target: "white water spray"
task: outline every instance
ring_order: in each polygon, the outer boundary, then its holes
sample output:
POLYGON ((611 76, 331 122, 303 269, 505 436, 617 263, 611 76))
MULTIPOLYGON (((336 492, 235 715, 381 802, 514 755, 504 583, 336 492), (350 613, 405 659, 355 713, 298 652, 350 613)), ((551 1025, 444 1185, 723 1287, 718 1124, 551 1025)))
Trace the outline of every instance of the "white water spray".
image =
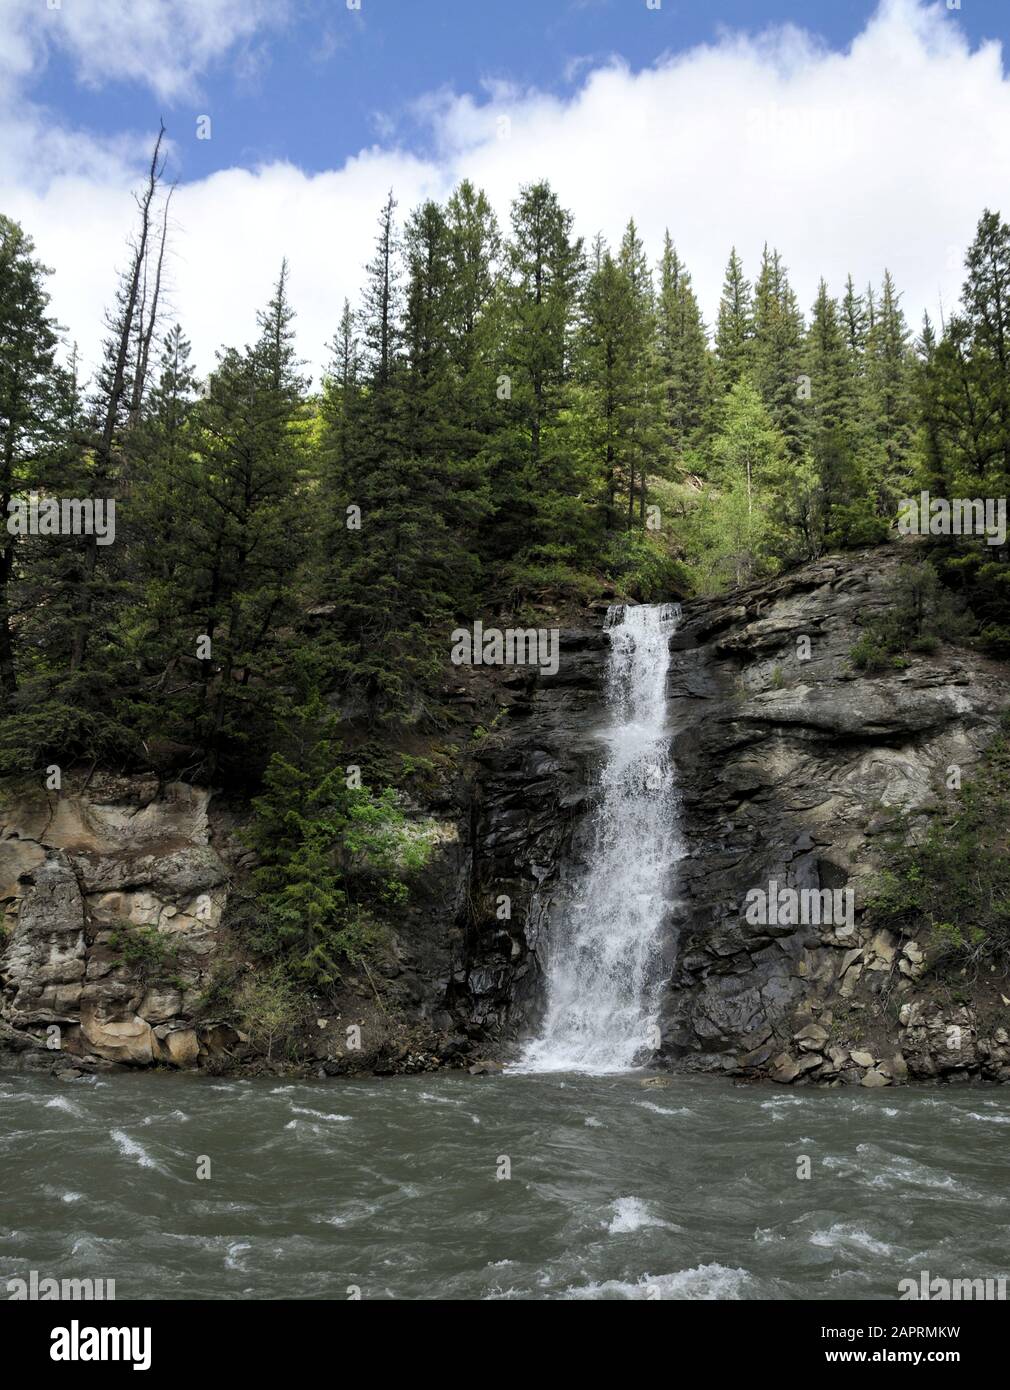
POLYGON ((575 902, 553 905, 547 951, 547 1009, 541 1037, 528 1045, 515 1071, 625 1072, 644 1059, 656 1044, 649 1038, 656 1022, 662 978, 662 931, 675 862, 682 856, 674 771, 669 756, 665 689, 669 660, 668 640, 681 615, 678 605, 611 607, 606 621, 611 641, 606 697, 609 719, 604 734, 608 746, 593 829, 590 866, 574 888, 575 902))

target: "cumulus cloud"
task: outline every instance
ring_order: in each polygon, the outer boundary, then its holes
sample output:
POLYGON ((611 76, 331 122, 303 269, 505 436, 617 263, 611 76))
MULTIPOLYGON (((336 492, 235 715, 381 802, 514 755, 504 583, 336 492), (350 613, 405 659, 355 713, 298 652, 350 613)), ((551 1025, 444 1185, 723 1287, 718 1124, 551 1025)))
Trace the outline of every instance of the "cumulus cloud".
POLYGON ((58 0, 54 5, 42 0, 4 0, 4 33, 0 48, 0 71, 23 77, 42 65, 51 49, 67 54, 80 82, 97 87, 111 79, 141 82, 163 99, 195 96, 199 77, 211 64, 267 26, 283 22, 287 14, 286 0, 58 0))
MULTIPOLYGON (((391 185, 404 211, 425 196, 442 197, 464 174, 485 187, 503 218, 521 182, 550 178, 588 240, 598 229, 614 241, 632 214, 654 254, 667 225, 691 269, 707 316, 714 317, 725 261, 734 243, 753 272, 765 240, 781 249, 802 303, 811 304, 821 274, 838 293, 850 269, 858 284, 879 280, 886 265, 897 279, 910 320, 955 301, 963 275, 960 261, 983 206, 999 207, 1010 175, 1010 93, 997 43, 971 48, 951 11, 911 0, 885 0, 846 52, 832 51, 796 27, 774 29, 756 38, 726 31, 715 42, 666 57, 636 73, 618 60, 582 68, 576 89, 566 98, 500 84, 474 92, 439 92, 415 103, 410 117, 423 134, 419 154, 398 148, 391 134, 331 172, 310 173, 283 162, 181 182, 174 201, 173 306, 206 368, 217 344, 248 341, 283 254, 290 260, 301 351, 318 372, 345 294, 356 295, 372 245, 377 210, 391 185)), ((29 162, 0 154, 4 209, 24 221, 55 270, 54 306, 90 356, 98 343, 102 306, 112 294, 114 258, 128 228, 141 141, 134 133, 105 143, 45 125, 29 162)), ((256 4, 227 0, 189 51, 175 39, 150 80, 167 90, 190 81, 226 47, 244 41, 256 4)), ((21 121, 20 150, 34 118, 8 109, 0 130, 0 150, 10 151, 12 122, 21 121)), ((146 5, 123 6, 140 12, 133 54, 142 54, 156 28, 146 5)), ((102 74, 98 55, 83 41, 75 53, 82 79, 102 74)), ((201 0, 152 0, 151 10, 173 5, 194 25, 201 0)), ((86 9, 99 0, 73 0, 86 9)))

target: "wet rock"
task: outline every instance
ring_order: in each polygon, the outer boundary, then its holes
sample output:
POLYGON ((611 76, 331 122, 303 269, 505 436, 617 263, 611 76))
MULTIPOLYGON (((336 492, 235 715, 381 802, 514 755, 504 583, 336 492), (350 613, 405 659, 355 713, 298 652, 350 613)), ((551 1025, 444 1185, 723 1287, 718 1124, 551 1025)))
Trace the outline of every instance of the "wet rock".
POLYGON ((82 1033, 91 1049, 100 1056, 109 1060, 130 1065, 149 1065, 155 1058, 155 1040, 150 1025, 136 1015, 119 1018, 104 1018, 100 1011, 87 1009, 82 1013, 81 1022, 82 1033))
POLYGON ((865 1087, 876 1087, 891 1085, 891 1078, 882 1072, 879 1068, 875 1070, 868 1070, 861 1079, 861 1085, 865 1087))
POLYGON ((199 1060, 200 1048, 196 1032, 192 1029, 177 1029, 167 1033, 161 1044, 161 1054, 173 1065, 181 1068, 197 1066, 199 1060))
POLYGON ((788 1084, 794 1081, 800 1073, 800 1069, 797 1063, 786 1052, 777 1056, 772 1063, 771 1075, 774 1080, 784 1084, 788 1084))
POLYGON ((821 1054, 817 1053, 809 1053, 800 1058, 796 1064, 798 1074, 802 1076, 813 1071, 822 1066, 825 1060, 821 1054))
POLYGON ((445 1062, 452 1062, 463 1058, 470 1049, 470 1041, 464 1034, 454 1034, 447 1038, 440 1048, 438 1054, 441 1060, 445 1062))

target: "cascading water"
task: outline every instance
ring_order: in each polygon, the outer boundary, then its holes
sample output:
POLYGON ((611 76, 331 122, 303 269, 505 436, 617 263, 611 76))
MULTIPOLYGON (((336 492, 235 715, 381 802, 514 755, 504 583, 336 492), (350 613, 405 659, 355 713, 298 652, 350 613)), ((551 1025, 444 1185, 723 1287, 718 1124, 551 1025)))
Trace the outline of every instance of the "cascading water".
POLYGON ((606 624, 611 640, 606 696, 609 720, 603 735, 608 745, 593 826, 589 867, 574 887, 574 902, 551 904, 547 959, 547 1009, 541 1037, 528 1045, 515 1071, 611 1072, 629 1070, 656 1046, 650 1035, 657 1018, 662 976, 662 935, 674 865, 682 853, 678 824, 678 798, 668 746, 665 687, 669 661, 669 637, 681 617, 678 605, 611 607, 606 624))

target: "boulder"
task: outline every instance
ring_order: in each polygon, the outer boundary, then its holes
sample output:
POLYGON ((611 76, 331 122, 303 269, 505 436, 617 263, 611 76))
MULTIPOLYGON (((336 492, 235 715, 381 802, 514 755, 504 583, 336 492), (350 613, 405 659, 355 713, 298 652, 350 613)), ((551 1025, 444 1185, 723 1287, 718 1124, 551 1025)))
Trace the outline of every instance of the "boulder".
POLYGON ((128 1017, 107 1019, 89 1010, 83 1010, 81 1020, 82 1033, 92 1051, 109 1060, 131 1065, 148 1065, 155 1059, 155 1040, 149 1024, 135 1015, 128 1017))

